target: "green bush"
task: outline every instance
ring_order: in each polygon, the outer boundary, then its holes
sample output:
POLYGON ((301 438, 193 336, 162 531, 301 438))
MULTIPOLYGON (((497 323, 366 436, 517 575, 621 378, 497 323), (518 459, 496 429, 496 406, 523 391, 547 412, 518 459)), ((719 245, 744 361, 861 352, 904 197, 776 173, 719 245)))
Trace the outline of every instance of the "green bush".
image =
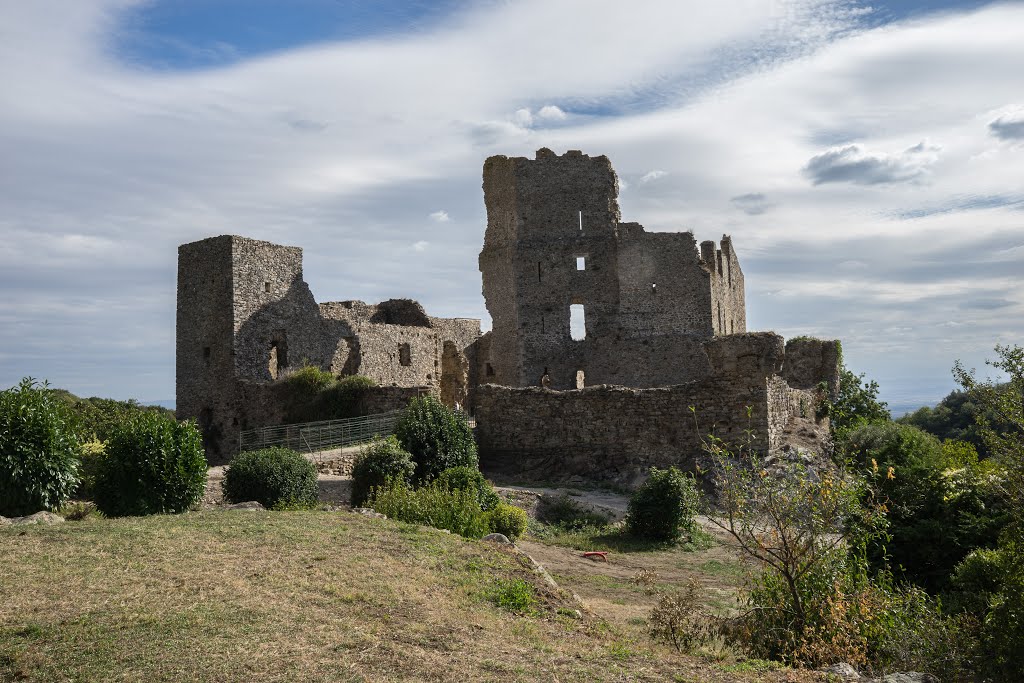
POLYGON ((608 525, 611 520, 610 515, 595 511, 566 495, 561 495, 552 497, 542 497, 538 503, 537 514, 538 521, 569 531, 575 531, 590 527, 602 528, 608 525))
POLYGON ((395 479, 407 483, 411 482, 415 467, 408 452, 404 450, 393 435, 372 442, 361 450, 353 465, 351 503, 353 507, 361 507, 369 497, 372 489, 385 485, 387 481, 395 479))
POLYGON ((487 513, 487 521, 490 532, 503 534, 511 540, 515 540, 522 536, 527 529, 528 519, 526 512, 518 507, 504 503, 500 503, 487 513))
POLYGON ((75 492, 76 498, 91 500, 94 496, 96 478, 105 450, 104 444, 96 439, 83 443, 79 456, 78 472, 79 476, 79 484, 75 492))
POLYGON ((18 385, 0 393, 0 514, 7 516, 21 516, 44 510, 54 510, 62 506, 74 491, 78 483, 77 473, 80 444, 73 418, 67 405, 49 391, 45 383, 37 383, 31 378, 25 378, 18 385))
POLYGON ((692 478, 674 467, 670 467, 666 470, 652 468, 648 479, 633 495, 629 501, 626 520, 626 531, 636 537, 658 541, 672 542, 693 531, 699 502, 699 496, 692 478))
POLYGON ((982 617, 986 614, 993 597, 999 592, 1002 585, 1002 571, 1000 553, 995 550, 979 549, 970 553, 957 565, 950 580, 948 590, 943 596, 943 602, 946 609, 952 613, 966 612, 982 617))
POLYGON ((349 376, 339 379, 329 372, 312 365, 305 365, 281 380, 279 384, 280 397, 285 407, 285 421, 293 423, 349 418, 359 415, 360 401, 366 392, 377 385, 372 379, 362 376, 349 376))
POLYGON ((476 468, 478 464, 476 446, 472 432, 463 417, 448 408, 432 395, 413 399, 397 424, 395 433, 402 446, 411 453, 416 466, 415 479, 419 482, 429 481, 435 478, 444 470, 461 466, 476 468))
POLYGON ((935 437, 913 426, 894 422, 878 422, 859 427, 846 434, 839 445, 853 464, 862 470, 876 466, 885 468, 893 467, 897 476, 901 467, 919 466, 942 470, 945 460, 942 445, 935 437))
POLYGON ((481 510, 472 491, 457 490, 451 491, 432 484, 414 490, 405 483, 396 480, 374 490, 368 504, 376 511, 396 520, 444 529, 468 538, 479 538, 489 532, 488 515, 481 510))
POLYGON ((330 415, 330 419, 342 419, 358 416, 360 401, 369 390, 377 386, 376 382, 368 377, 357 375, 343 377, 324 391, 322 397, 326 412, 330 415))
POLYGON ((478 503, 483 511, 492 510, 501 503, 501 498, 479 470, 474 467, 459 466, 447 469, 440 473, 436 481, 438 486, 451 490, 463 490, 475 492, 478 503))
POLYGON ((136 413, 112 429, 97 470, 95 482, 95 501, 99 510, 106 516, 141 515, 184 512, 197 503, 203 495, 207 476, 207 467, 200 432, 194 422, 178 422, 167 416, 153 412, 136 413))
POLYGON ((257 501, 267 508, 286 508, 291 509, 315 506, 318 499, 317 471, 314 464, 295 451, 285 448, 276 447, 240 453, 232 459, 225 473, 222 488, 226 500, 234 503, 257 501))

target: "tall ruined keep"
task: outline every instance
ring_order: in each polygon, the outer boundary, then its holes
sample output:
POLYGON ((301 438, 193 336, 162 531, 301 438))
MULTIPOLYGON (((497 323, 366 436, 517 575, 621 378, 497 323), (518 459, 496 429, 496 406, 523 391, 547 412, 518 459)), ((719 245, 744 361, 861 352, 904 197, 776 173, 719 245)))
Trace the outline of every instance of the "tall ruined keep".
POLYGON ((711 240, 698 246, 692 233, 647 233, 639 223, 620 223, 617 177, 608 158, 571 151, 562 156, 541 148, 534 159, 493 156, 484 163, 483 187, 488 219, 484 246, 479 258, 485 301, 493 322, 482 382, 511 386, 534 386, 547 374, 552 389, 575 389, 587 385, 612 384, 633 387, 665 386, 700 379, 711 372, 702 342, 714 336, 746 332, 743 275, 729 238, 724 236, 719 249, 711 240), (573 339, 573 326, 586 332, 573 339))

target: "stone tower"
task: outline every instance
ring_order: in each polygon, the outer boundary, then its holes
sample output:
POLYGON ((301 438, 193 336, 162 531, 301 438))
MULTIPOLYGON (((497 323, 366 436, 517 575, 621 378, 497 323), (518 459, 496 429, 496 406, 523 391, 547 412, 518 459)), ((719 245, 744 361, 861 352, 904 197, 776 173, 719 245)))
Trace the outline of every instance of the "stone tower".
POLYGON ((569 389, 592 384, 617 384, 637 387, 664 386, 707 376, 710 368, 701 341, 714 335, 745 332, 743 276, 729 238, 724 236, 720 248, 708 240, 698 248, 692 233, 646 233, 638 223, 620 223, 617 178, 608 159, 570 151, 561 157, 541 148, 534 159, 494 156, 484 162, 483 185, 488 222, 480 260, 484 298, 493 323, 482 381, 510 386, 537 385, 546 374, 553 389, 569 389))

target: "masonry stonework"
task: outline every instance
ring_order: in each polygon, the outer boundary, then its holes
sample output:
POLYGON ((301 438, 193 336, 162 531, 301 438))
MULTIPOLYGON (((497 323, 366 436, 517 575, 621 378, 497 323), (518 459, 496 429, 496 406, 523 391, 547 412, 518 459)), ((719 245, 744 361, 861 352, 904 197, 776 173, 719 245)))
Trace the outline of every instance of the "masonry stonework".
POLYGON ((363 409, 370 412, 402 406, 414 393, 444 393, 454 403, 468 401, 471 385, 469 369, 476 366, 473 343, 480 335, 480 320, 431 318, 412 300, 392 300, 373 305, 357 301, 317 303, 302 276, 302 249, 236 236, 219 236, 179 247, 176 368, 178 417, 198 419, 210 462, 224 462, 236 451, 239 431, 282 422, 284 410, 273 383, 307 363, 341 376, 360 374, 374 380, 382 387, 365 398, 363 409), (413 394, 392 389, 414 389, 413 394))
POLYGON ((198 418, 211 462, 224 462, 235 453, 239 430, 281 423, 285 417, 280 380, 306 363, 340 376, 365 375, 382 386, 362 399, 365 414, 401 407, 413 396, 431 393, 476 415, 482 467, 528 479, 609 479, 633 484, 652 466, 695 467, 708 432, 733 443, 751 437, 754 450, 769 454, 796 444, 822 452, 828 445, 828 420, 818 418, 817 406, 837 393, 840 360, 838 343, 801 338, 786 343, 775 333, 747 333, 743 274, 730 237, 698 243, 692 233, 648 233, 640 224, 620 221, 617 178, 607 157, 540 149, 534 159, 494 156, 484 162, 483 186, 487 225, 479 261, 485 302, 494 326, 481 337, 479 320, 430 317, 415 300, 395 299, 375 304, 353 301, 317 303, 302 276, 302 249, 234 236, 213 237, 179 247, 177 330, 177 407, 179 418, 198 418), (573 313, 582 313, 582 324, 572 325, 573 313))

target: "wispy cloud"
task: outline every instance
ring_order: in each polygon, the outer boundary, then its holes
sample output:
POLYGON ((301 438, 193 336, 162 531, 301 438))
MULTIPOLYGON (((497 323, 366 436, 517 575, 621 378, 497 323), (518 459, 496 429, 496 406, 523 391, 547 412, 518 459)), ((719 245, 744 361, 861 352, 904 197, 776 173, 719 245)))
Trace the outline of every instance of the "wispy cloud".
POLYGON ((996 137, 1005 140, 1024 140, 1024 106, 1015 107, 1015 110, 1000 116, 988 124, 990 132, 996 137))
POLYGON ((440 223, 446 223, 450 221, 450 216, 447 211, 443 210, 437 210, 439 211, 432 212, 429 217, 434 221, 440 223))
POLYGON ((735 207, 747 214, 753 216, 764 214, 771 206, 766 197, 763 193, 747 193, 730 198, 730 201, 735 207))

